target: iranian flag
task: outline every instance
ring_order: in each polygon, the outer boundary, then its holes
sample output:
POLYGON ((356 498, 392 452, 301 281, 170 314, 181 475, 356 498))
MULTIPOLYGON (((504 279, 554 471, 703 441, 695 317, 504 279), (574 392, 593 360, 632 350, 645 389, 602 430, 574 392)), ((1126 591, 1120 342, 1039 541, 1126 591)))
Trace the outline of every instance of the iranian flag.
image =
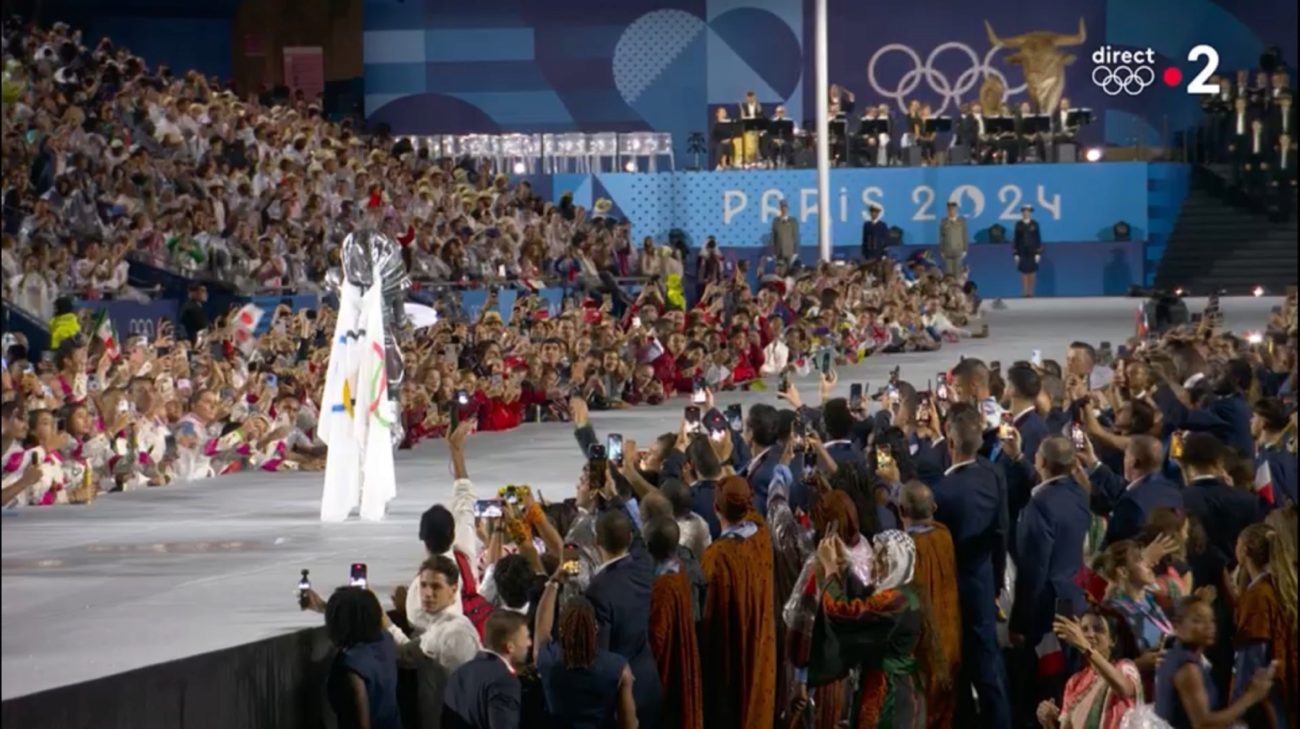
POLYGON ((114 326, 106 308, 102 308, 97 311, 93 327, 95 336, 103 343, 106 351, 115 359, 119 351, 118 342, 114 326))

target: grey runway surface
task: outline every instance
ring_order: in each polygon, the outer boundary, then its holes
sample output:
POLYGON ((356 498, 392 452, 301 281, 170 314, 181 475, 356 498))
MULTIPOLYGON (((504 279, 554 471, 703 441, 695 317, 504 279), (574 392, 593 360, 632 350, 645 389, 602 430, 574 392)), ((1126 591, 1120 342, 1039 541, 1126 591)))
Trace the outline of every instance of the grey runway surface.
MULTIPOLYGON (((393 585, 406 584, 424 552, 416 534, 420 512, 450 495, 451 480, 445 442, 433 440, 397 456, 398 494, 383 523, 322 525, 319 521, 320 474, 242 474, 195 484, 105 496, 92 505, 31 509, 0 519, 0 624, 2 628, 0 683, 5 699, 253 641, 320 624, 320 616, 298 611, 295 595, 300 569, 310 569, 314 587, 323 594, 346 580, 349 562, 368 562, 371 581, 385 603, 393 585)), ((1123 342, 1134 330, 1135 298, 1010 301, 1006 311, 989 311, 991 337, 947 346, 938 353, 886 356, 841 371, 837 394, 846 394, 851 381, 869 381, 873 389, 886 383, 890 368, 901 364, 904 379, 921 385, 964 355, 1009 363, 1029 357, 1033 348, 1063 362, 1069 340, 1123 342)), ((554 501, 569 496, 583 460, 567 424, 528 425, 511 432, 477 434, 469 440, 468 467, 480 498, 507 482, 528 483, 554 501)), ((678 424, 684 399, 656 407, 593 414, 598 433, 621 432, 643 444, 678 424)), ((1274 299, 1224 299, 1227 324, 1236 330, 1262 328, 1274 299)), ((770 391, 718 394, 717 405, 776 401, 770 391)), ((806 401, 816 399, 816 387, 804 380, 800 389, 806 401)), ((1188 301, 1195 312, 1204 302, 1188 301)))

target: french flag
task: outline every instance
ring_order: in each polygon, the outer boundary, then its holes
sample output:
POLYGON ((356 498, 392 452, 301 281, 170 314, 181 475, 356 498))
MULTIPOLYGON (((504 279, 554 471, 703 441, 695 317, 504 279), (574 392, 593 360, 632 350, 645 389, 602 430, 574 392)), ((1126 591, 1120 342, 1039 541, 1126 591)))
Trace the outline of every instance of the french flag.
POLYGON ((1257 468, 1255 476, 1254 485, 1256 493, 1271 505, 1276 503, 1274 494, 1273 479, 1270 463, 1267 459, 1263 459, 1257 468))

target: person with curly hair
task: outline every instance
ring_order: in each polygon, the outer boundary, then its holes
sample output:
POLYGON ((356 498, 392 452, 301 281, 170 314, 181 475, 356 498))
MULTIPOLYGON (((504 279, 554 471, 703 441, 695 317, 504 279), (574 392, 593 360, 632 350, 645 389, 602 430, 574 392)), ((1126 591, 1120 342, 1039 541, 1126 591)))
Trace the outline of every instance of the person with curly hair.
POLYGON ((1300 663, 1297 659, 1297 576, 1295 564, 1287 559, 1280 534, 1267 524, 1258 523, 1243 529, 1236 546, 1238 593, 1235 614, 1233 699, 1238 698, 1246 688, 1242 679, 1274 662, 1278 664, 1275 687, 1266 700, 1247 712, 1246 721, 1251 728, 1272 729, 1296 726, 1297 673, 1300 663))
POLYGON ((558 637, 553 637, 559 589, 568 576, 563 563, 547 582, 540 598, 535 627, 537 664, 551 715, 561 726, 588 729, 616 726, 622 729, 632 729, 637 726, 636 707, 632 691, 633 677, 626 658, 599 647, 597 614, 591 602, 581 595, 570 598, 559 612, 558 637))

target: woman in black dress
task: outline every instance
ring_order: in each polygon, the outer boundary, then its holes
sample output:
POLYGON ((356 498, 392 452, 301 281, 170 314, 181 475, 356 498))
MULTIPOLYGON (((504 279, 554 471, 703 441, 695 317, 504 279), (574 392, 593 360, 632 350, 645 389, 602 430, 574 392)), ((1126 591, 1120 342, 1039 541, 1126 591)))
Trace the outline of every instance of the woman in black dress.
POLYGON ((1043 247, 1038 222, 1031 217, 1035 209, 1029 204, 1021 207, 1022 219, 1016 223, 1014 238, 1014 255, 1022 283, 1022 295, 1026 298, 1033 298, 1036 286, 1036 277, 1043 247))

